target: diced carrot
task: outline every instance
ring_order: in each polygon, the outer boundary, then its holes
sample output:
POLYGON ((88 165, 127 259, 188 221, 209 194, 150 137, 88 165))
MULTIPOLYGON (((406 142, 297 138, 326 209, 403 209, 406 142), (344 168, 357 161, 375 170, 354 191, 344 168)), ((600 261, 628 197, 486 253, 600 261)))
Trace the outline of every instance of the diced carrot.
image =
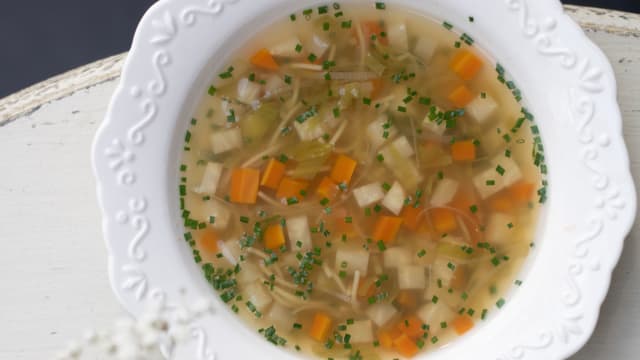
POLYGON ((249 168, 237 168, 233 170, 231 180, 231 187, 230 198, 231 202, 243 204, 255 204, 257 199, 257 195, 259 187, 260 177, 260 170, 249 168))
POLYGON ((514 204, 511 198, 503 193, 499 193, 491 198, 489 201, 490 208, 494 211, 503 212, 509 212, 513 210, 514 204))
POLYGON ((451 92, 448 97, 449 101, 457 107, 462 108, 469 104, 473 100, 474 96, 472 92, 464 85, 460 85, 451 92))
POLYGON ((303 198, 306 191, 309 186, 308 182, 303 180, 299 180, 293 179, 289 177, 284 177, 281 181, 277 190, 276 194, 277 200, 284 199, 290 199, 294 198, 299 199, 303 198))
POLYGON ((451 146, 451 150, 452 160, 462 162, 465 161, 471 161, 476 159, 476 145, 470 140, 465 141, 458 141, 454 142, 451 146))
POLYGON ((423 323, 416 315, 412 315, 407 317, 402 318, 397 325, 398 330, 404 334, 406 334, 410 338, 414 340, 424 335, 423 323))
POLYGON ((394 303, 401 307, 405 309, 412 309, 416 307, 417 301, 415 292, 408 290, 401 290, 398 294, 394 300, 394 303))
POLYGON ((381 240, 385 243, 390 243, 394 241, 396 237, 401 225, 403 220, 399 217, 387 216, 379 216, 375 224, 372 236, 375 241, 381 240))
POLYGON ((474 205, 478 206, 478 200, 474 190, 470 187, 468 183, 463 183, 458 190, 454 198, 448 205, 456 209, 474 219, 477 219, 478 215, 478 212, 472 212, 470 208, 474 205))
POLYGON ((285 238, 283 228, 281 224, 275 224, 267 227, 264 233, 264 238, 263 236, 265 246, 267 249, 276 250, 281 248, 285 243, 285 238))
POLYGON ((447 233, 452 231, 457 228, 457 224, 456 220, 455 215, 451 210, 442 208, 437 208, 432 210, 431 211, 431 219, 436 232, 441 233, 447 233))
POLYGON ((272 189, 277 189, 285 173, 286 165, 278 160, 271 158, 264 171, 260 185, 272 189))
POLYGON ((462 315, 457 317, 452 321, 452 325, 455 331, 458 335, 462 335, 469 331, 469 330, 473 328, 474 324, 472 318, 466 315, 462 315))
POLYGON ((373 84, 373 89, 371 93, 371 98, 374 99, 378 98, 378 97, 381 93, 384 87, 384 82, 382 78, 378 78, 371 80, 372 86, 373 84))
POLYGON ((339 154, 337 158, 331 171, 330 176, 331 179, 338 184, 344 183, 347 186, 350 182, 354 172, 357 166, 357 161, 345 155, 339 154))
POLYGON ((337 208, 332 210, 331 214, 333 219, 333 228, 335 229, 334 233, 340 236, 344 235, 351 236, 355 234, 355 228, 352 220, 351 222, 348 222, 347 218, 350 217, 348 212, 343 208, 337 208))
POLYGON ((339 189, 336 183, 328 177, 325 176, 321 181, 316 190, 316 192, 320 198, 326 198, 330 200, 334 199, 338 193, 339 189))
POLYGON ((483 61, 475 54, 471 51, 467 49, 463 49, 456 53, 451 62, 450 67, 458 76, 464 80, 472 80, 477 74, 483 66, 483 61))
POLYGON ((199 248, 203 251, 210 254, 217 254, 219 249, 217 244, 218 238, 216 231, 210 228, 206 228, 202 233, 198 241, 199 248))
POLYGON ((384 45, 388 45, 388 39, 386 36, 382 36, 383 30, 380 21, 365 21, 361 23, 363 34, 365 38, 365 41, 372 41, 372 35, 375 35, 377 40, 384 45))
POLYGON ((508 192, 515 201, 521 203, 525 203, 531 200, 531 196, 532 197, 535 190, 535 184, 522 181, 515 184, 508 188, 508 192))
POLYGON ((269 51, 269 50, 262 48, 251 57, 250 61, 253 65, 264 69, 269 70, 275 71, 279 69, 279 66, 269 51))
POLYGON ((408 228, 413 231, 417 231, 422 223, 422 215, 423 209, 421 206, 415 207, 413 205, 409 205, 404 207, 401 213, 401 216, 403 220, 403 224, 408 228))
POLYGON ((310 329, 310 336, 314 339, 320 342, 324 341, 327 337, 329 333, 331 327, 332 321, 330 317, 324 313, 319 312, 315 314, 312 325, 310 329))
POLYGON ((379 340, 381 346, 388 349, 392 349, 394 344, 394 340, 403 334, 397 329, 396 328, 392 328, 390 329, 383 329, 378 332, 378 342, 379 340))
POLYGON ((415 342, 409 337, 405 334, 403 334, 397 338, 393 340, 394 349, 403 356, 408 357, 412 357, 418 353, 419 349, 415 342))

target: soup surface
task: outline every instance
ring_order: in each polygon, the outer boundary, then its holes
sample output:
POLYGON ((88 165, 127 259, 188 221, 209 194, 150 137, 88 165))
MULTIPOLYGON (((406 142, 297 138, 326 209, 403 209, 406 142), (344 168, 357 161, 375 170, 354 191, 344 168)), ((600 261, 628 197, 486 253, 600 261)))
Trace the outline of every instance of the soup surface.
POLYGON ((234 53, 229 65, 221 70, 204 96, 187 132, 181 169, 180 199, 187 241, 218 297, 270 343, 324 359, 388 359, 413 356, 437 348, 470 331, 504 307, 506 292, 522 283, 516 277, 531 248, 540 204, 545 201, 546 171, 541 140, 531 114, 521 105, 521 94, 513 83, 504 79, 504 69, 483 56, 470 35, 458 33, 450 23, 435 21, 383 3, 353 6, 331 4, 295 13, 268 27, 234 53))

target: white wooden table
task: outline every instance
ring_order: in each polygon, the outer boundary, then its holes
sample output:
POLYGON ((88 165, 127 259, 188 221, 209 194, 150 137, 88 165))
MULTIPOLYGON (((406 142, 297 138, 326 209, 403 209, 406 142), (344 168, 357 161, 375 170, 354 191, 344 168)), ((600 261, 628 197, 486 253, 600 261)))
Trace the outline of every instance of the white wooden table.
MULTIPOLYGON (((95 132, 104 115, 109 100, 117 84, 124 58, 123 54, 88 65, 43 82, 0 101, 0 360, 48 359, 70 339, 78 337, 87 327, 105 327, 123 313, 111 292, 106 271, 106 254, 101 234, 101 221, 96 199, 90 160, 91 143, 95 132)), ((585 8, 567 7, 568 12, 588 31, 588 35, 603 48, 614 66, 619 83, 619 100, 622 108, 625 136, 630 153, 634 178, 640 181, 640 15, 585 8)), ((611 289, 603 308, 599 324, 589 343, 572 359, 583 360, 610 359, 637 359, 640 339, 640 229, 637 224, 626 243, 625 250, 613 277, 611 289)))

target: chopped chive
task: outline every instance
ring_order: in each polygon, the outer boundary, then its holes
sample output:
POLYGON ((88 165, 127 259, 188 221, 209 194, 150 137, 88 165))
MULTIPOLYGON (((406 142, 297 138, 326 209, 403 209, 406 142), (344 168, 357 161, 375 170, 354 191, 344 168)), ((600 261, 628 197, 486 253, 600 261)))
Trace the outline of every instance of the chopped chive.
POLYGON ((211 96, 214 96, 217 90, 213 85, 211 85, 208 90, 208 94, 211 96))
POLYGON ((386 8, 386 4, 382 2, 376 2, 375 7, 376 5, 376 9, 381 10, 385 10, 386 8))

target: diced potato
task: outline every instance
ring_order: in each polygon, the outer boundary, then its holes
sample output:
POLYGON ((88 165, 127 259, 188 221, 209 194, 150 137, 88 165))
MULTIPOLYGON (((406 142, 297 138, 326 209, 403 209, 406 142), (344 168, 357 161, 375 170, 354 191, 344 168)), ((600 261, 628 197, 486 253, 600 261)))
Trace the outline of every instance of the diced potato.
POLYGON ((242 102, 247 104, 251 104, 253 102, 258 99, 261 91, 261 86, 256 82, 249 81, 247 78, 243 78, 238 81, 237 90, 237 99, 242 102))
POLYGON ((231 265, 235 266, 238 262, 238 260, 243 251, 242 251, 240 243, 238 239, 231 239, 223 242, 219 242, 220 247, 220 251, 224 257, 231 265))
POLYGON ((385 195, 383 191, 382 186, 379 182, 375 182, 370 184, 359 187, 353 190, 353 194, 358 205, 358 206, 362 208, 367 207, 383 199, 385 195))
POLYGON ((223 169, 223 165, 219 163, 212 162, 208 162, 205 169, 200 185, 194 189, 194 192, 201 194, 207 194, 211 195, 215 193, 217 189, 219 182, 223 169))
POLYGON ((246 286, 245 292, 247 301, 250 301, 258 310, 263 311, 273 300, 271 296, 262 282, 255 282, 246 286))
POLYGON ((368 125, 367 130, 367 135, 371 143, 373 149, 377 149, 383 144, 387 141, 394 138, 397 134, 397 130, 388 120, 386 116, 380 116, 379 118, 368 125), (385 132, 389 135, 385 138, 385 132))
POLYGON ((482 199, 485 199, 492 195, 517 182, 523 177, 522 173, 519 167, 513 159, 500 155, 493 159, 489 168, 481 172, 474 177, 473 182, 478 192, 482 199), (498 170, 499 166, 503 174, 501 175, 498 170))
POLYGON ((456 313, 450 309, 447 305, 442 302, 438 302, 437 304, 429 303, 425 304, 417 311, 417 315, 424 323, 428 325, 433 332, 437 332, 441 331, 441 326, 439 325, 443 322, 450 322, 456 315, 456 313))
POLYGON ((396 181, 391 188, 387 193, 382 201, 382 205, 395 215, 399 215, 402 210, 404 206, 404 202, 407 196, 404 189, 400 183, 396 181))
POLYGON ((409 44, 406 23, 399 21, 395 22, 391 22, 387 29, 387 36, 389 40, 390 45, 395 49, 402 52, 406 52, 409 48, 409 44))
POLYGON ((398 157, 407 158, 414 155, 415 153, 413 146, 409 142, 405 136, 401 136, 396 139, 392 142, 383 148, 380 152, 386 159, 393 159, 394 157, 398 157))
POLYGON ((281 57, 299 57, 301 54, 296 51, 297 45, 301 45, 300 39, 296 36, 292 36, 270 47, 269 51, 272 56, 281 57))
POLYGON ((373 336, 373 325, 371 320, 358 320, 353 322, 353 324, 348 325, 347 328, 346 333, 351 334, 350 343, 357 344, 367 343, 368 344, 372 343, 374 339, 373 336))
POLYGON ((484 99, 480 94, 470 103, 465 107, 466 113, 479 124, 483 124, 487 122, 491 116, 495 113, 498 108, 498 104, 492 97, 487 94, 486 93, 484 99))
POLYGON ((367 316, 379 327, 382 327, 388 323, 397 313, 397 311, 393 305, 386 303, 378 303, 369 307, 366 311, 367 316))
POLYGON ((306 252, 310 251, 312 247, 312 243, 310 230, 307 216, 305 214, 301 216, 291 217, 286 219, 286 225, 290 246, 291 249, 295 252, 306 252), (301 246, 297 246, 299 241, 301 246))
POLYGON ((510 225, 515 226, 515 217, 511 215, 503 213, 492 213, 488 219, 485 231, 485 236, 488 242, 492 244, 505 244, 513 240, 514 235, 513 234, 514 230, 508 226, 510 225))
POLYGON ((423 289, 426 287, 426 283, 425 268, 421 266, 415 265, 406 265, 398 267, 398 285, 400 289, 423 289))
POLYGON ((344 271, 348 274, 353 274, 357 271, 359 271, 361 276, 366 276, 369 262, 369 252, 362 248, 357 248, 341 247, 336 251, 335 268, 337 272, 344 271))
POLYGON ((456 262, 442 257, 438 257, 434 262, 431 268, 431 275, 434 281, 440 280, 443 287, 448 288, 450 283, 453 278, 456 262))
POLYGON ((319 58, 323 56, 328 49, 330 45, 328 40, 321 36, 317 35, 313 35, 310 43, 307 47, 309 50, 309 52, 315 55, 319 58))
POLYGON ((292 329, 293 323, 292 317, 291 310, 278 303, 274 303, 267 314, 267 318, 271 324, 272 322, 279 333, 284 333, 288 332, 292 329))
POLYGON ((260 270, 257 265, 249 262, 243 262, 240 267, 242 269, 237 273, 236 278, 238 284, 242 285, 251 283, 255 282, 261 278, 261 274, 260 270))
POLYGON ((213 228, 219 230, 223 230, 227 228, 229 224, 230 220, 231 214, 229 210, 225 204, 215 199, 212 199, 203 203, 203 212, 202 210, 203 217, 197 220, 206 223, 210 223, 213 216, 214 221, 212 225, 213 228))
POLYGON ((410 250, 404 247, 394 247, 390 248, 387 248, 383 253, 384 266, 388 268, 397 268, 403 266, 410 265, 412 261, 412 255, 410 250))
POLYGON ((445 178, 437 182, 430 201, 431 205, 436 206, 443 206, 447 204, 452 201, 456 194, 458 190, 459 186, 459 182, 455 180, 449 178, 445 178))
POLYGON ((236 127, 237 128, 226 129, 213 132, 210 138, 213 154, 219 154, 224 153, 231 150, 241 148, 242 146, 242 138, 241 129, 236 127))
POLYGON ((271 97, 280 92, 284 88, 288 86, 284 81, 284 79, 280 76, 275 74, 271 74, 266 80, 265 86, 265 97, 271 97))
MULTIPOLYGON (((447 129, 446 126, 446 121, 442 121, 438 124, 438 119, 431 119, 429 112, 425 117, 422 124, 424 129, 437 135, 442 136, 447 129)), ((436 107, 436 113, 443 112, 442 108, 436 107)))
POLYGON ((434 40, 424 36, 421 36, 418 40, 414 48, 414 53, 426 63, 429 63, 435 52, 437 45, 434 40))
POLYGON ((302 141, 308 141, 316 139, 322 137, 326 132, 320 117, 316 115, 317 116, 312 117, 301 123, 297 121, 294 121, 294 126, 299 136, 302 141))

